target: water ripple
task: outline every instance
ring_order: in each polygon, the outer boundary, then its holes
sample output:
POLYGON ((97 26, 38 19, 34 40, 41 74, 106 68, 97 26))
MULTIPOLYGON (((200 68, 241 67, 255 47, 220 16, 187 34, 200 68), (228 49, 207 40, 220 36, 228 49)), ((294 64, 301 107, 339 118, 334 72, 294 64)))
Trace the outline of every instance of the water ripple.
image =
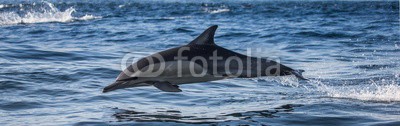
POLYGON ((398 55, 400 51, 399 12, 399 1, 237 1, 233 2, 203 1, 178 1, 174 0, 160 1, 67 1, 63 0, 55 2, 29 1, 15 1, 7 0, 0 3, 0 72, 0 124, 7 125, 179 125, 193 124, 214 125, 388 125, 398 125, 399 109, 400 59, 398 55), (305 70, 304 75, 309 81, 299 81, 293 76, 244 79, 231 79, 184 85, 180 86, 183 92, 179 93, 164 93, 152 86, 126 89, 109 93, 101 93, 103 87, 113 82, 121 70, 121 59, 128 54, 138 58, 163 50, 186 44, 192 40, 207 27, 212 25, 219 25, 215 39, 217 45, 245 54, 248 49, 262 48, 254 56, 275 57, 282 63, 293 68, 305 70))

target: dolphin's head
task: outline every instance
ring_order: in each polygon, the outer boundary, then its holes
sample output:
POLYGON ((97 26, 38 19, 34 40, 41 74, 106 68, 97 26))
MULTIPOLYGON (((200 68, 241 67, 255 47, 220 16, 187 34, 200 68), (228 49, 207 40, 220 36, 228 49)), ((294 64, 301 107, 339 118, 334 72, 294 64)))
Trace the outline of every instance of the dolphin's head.
MULTIPOLYGON (((103 89, 103 93, 109 92, 114 90, 126 88, 137 87, 144 86, 148 86, 152 85, 154 81, 154 80, 159 77, 154 75, 158 75, 161 73, 157 73, 161 70, 154 70, 152 68, 148 67, 149 63, 146 58, 142 58, 134 64, 133 64, 129 66, 118 75, 115 82, 107 86, 103 89), (139 69, 140 67, 140 70, 136 70, 139 69)), ((155 69, 160 69, 158 68, 162 66, 152 66, 156 68, 153 68, 155 69)))
POLYGON ((124 72, 121 72, 119 76, 117 77, 115 82, 107 86, 103 89, 103 93, 109 92, 112 91, 119 89, 129 88, 134 87, 144 86, 148 84, 144 83, 144 82, 146 79, 142 77, 134 77, 126 75, 124 72))
POLYGON ((123 71, 117 77, 115 82, 107 86, 103 89, 103 93, 109 92, 112 91, 119 89, 121 89, 133 87, 137 87, 142 80, 135 76, 133 70, 134 72, 132 65, 130 65, 123 71))
POLYGON ((136 78, 138 77, 131 77, 133 78, 129 78, 125 80, 118 80, 111 84, 107 86, 103 89, 103 93, 109 92, 112 91, 119 89, 129 88, 136 87, 144 86, 148 86, 149 84, 142 81, 144 80, 140 79, 136 78))
POLYGON ((112 91, 119 89, 126 88, 128 88, 128 84, 126 84, 130 82, 117 81, 107 86, 103 89, 103 93, 104 93, 112 91))

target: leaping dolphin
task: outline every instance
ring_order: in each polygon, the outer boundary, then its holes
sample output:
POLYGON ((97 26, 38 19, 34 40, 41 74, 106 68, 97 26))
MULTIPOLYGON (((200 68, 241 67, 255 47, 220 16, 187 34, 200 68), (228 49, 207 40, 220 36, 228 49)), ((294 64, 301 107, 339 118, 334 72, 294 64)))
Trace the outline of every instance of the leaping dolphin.
POLYGON ((116 81, 103 89, 103 93, 119 89, 125 88, 145 86, 154 86, 162 91, 171 92, 182 92, 178 85, 183 84, 211 81, 237 77, 240 78, 246 78, 266 76, 277 76, 294 75, 300 79, 306 80, 301 74, 304 70, 295 70, 272 60, 265 58, 252 57, 237 53, 219 46, 214 43, 214 35, 218 26, 216 25, 210 27, 199 36, 188 44, 178 47, 159 52, 141 59, 129 66, 123 71, 119 75, 116 79, 116 81))

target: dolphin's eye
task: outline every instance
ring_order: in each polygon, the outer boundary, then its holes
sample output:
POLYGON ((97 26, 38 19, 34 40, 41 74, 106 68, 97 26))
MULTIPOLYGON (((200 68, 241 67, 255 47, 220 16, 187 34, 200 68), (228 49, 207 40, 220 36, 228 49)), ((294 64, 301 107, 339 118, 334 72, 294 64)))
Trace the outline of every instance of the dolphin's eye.
POLYGON ((137 77, 134 77, 130 78, 127 79, 131 80, 137 80, 139 78, 137 77))
POLYGON ((129 78, 118 80, 119 81, 126 81, 135 80, 139 78, 137 77, 133 77, 129 78))

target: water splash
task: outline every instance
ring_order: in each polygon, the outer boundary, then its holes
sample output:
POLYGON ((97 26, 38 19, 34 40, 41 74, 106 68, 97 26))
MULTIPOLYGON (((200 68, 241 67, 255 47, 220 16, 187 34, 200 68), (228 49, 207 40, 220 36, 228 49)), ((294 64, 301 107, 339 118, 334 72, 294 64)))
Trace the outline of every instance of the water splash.
MULTIPOLYGON (((75 20, 87 20, 101 18, 100 16, 86 15, 82 17, 75 17, 71 15, 76 11, 72 6, 64 11, 60 11, 59 9, 54 6, 54 4, 47 2, 43 2, 45 6, 40 8, 41 9, 34 9, 30 11, 24 11, 26 10, 24 6, 25 5, 20 4, 19 7, 19 11, 23 11, 22 15, 21 13, 16 11, 6 12, 1 12, 0 15, 0 25, 11 25, 15 24, 34 23, 57 22, 71 22, 75 20)), ((34 7, 37 4, 33 4, 34 7)))
POLYGON ((124 5, 119 5, 118 8, 122 8, 126 6, 124 5))
POLYGON ((6 5, 0 4, 0 9, 8 7, 8 5, 6 5))
MULTIPOLYGON (((397 80, 388 80, 382 79, 378 81, 371 80, 366 84, 353 84, 355 85, 344 84, 339 86, 335 86, 326 84, 321 80, 313 79, 308 80, 306 84, 302 84, 296 77, 292 76, 284 76, 282 77, 268 77, 252 78, 251 80, 255 81, 259 81, 259 80, 271 82, 276 82, 284 86, 289 86, 295 88, 304 88, 309 91, 320 92, 329 97, 338 98, 355 99, 364 101, 387 102, 396 102, 400 101, 400 86, 397 80)), ((395 77, 396 79, 398 75, 396 73, 395 77)))
POLYGON ((211 14, 215 14, 219 13, 228 12, 231 10, 229 9, 225 8, 223 9, 209 10, 207 10, 205 11, 211 14))
POLYGON ((206 4, 205 5, 204 4, 205 8, 203 8, 204 12, 212 14, 222 13, 225 12, 229 12, 230 10, 229 8, 223 5, 224 6, 216 7, 211 7, 206 4))
POLYGON ((267 77, 248 78, 241 78, 243 79, 247 79, 252 80, 257 82, 259 81, 276 82, 284 86, 287 86, 296 88, 300 86, 301 86, 299 80, 294 76, 280 76, 276 77, 272 76, 269 76, 267 77))
POLYGON ((80 20, 85 20, 98 19, 103 17, 99 16, 95 16, 86 14, 86 15, 79 18, 75 18, 75 19, 80 20))
POLYGON ((358 85, 352 86, 348 85, 338 86, 330 86, 325 84, 321 81, 317 80, 310 80, 309 82, 315 87, 317 91, 325 93, 330 97, 339 98, 358 99, 356 100, 370 101, 389 102, 400 101, 400 86, 397 82, 393 80, 389 81, 382 79, 383 80, 375 81, 371 80, 368 85, 358 85))

